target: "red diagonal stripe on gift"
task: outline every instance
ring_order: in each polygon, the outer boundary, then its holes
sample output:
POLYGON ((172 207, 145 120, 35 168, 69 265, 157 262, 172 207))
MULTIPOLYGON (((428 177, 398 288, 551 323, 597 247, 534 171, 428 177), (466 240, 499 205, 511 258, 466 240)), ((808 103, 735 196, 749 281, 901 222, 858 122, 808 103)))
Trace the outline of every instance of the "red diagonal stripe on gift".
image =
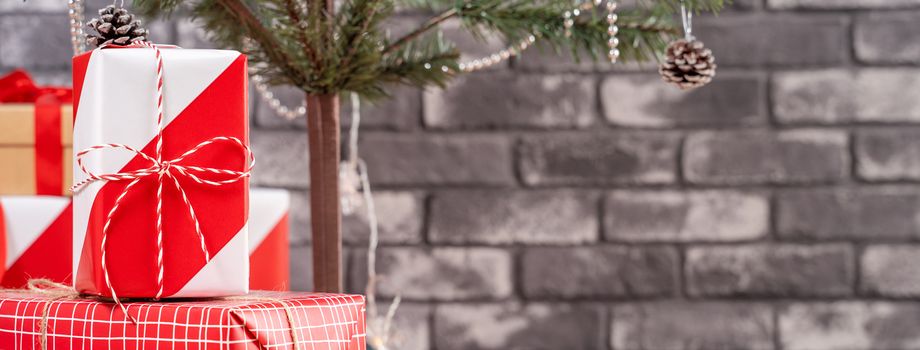
MULTIPOLYGON (((288 214, 285 214, 250 255, 250 290, 265 290, 284 291, 289 290, 290 285, 288 235, 288 214)), ((258 242, 250 242, 251 245, 258 242)))
MULTIPOLYGON (((112 220, 107 253, 109 272, 113 286, 121 297, 150 296, 157 291, 156 192, 157 182, 153 179, 139 182, 126 196, 119 212, 112 220)), ((241 55, 198 96, 163 130, 163 159, 173 159, 204 141, 219 136, 236 137, 248 143, 248 128, 246 114, 246 63, 245 56, 241 55)), ((247 216, 248 180, 217 187, 200 185, 187 178, 180 178, 179 182, 185 189, 199 219, 208 251, 214 257, 245 225, 247 216)), ((164 296, 175 294, 205 265, 194 226, 180 193, 170 186, 164 186, 163 200, 164 256, 164 296)), ((106 183, 96 196, 90 215, 80 268, 85 269, 95 265, 95 290, 108 291, 99 268, 101 258, 101 234, 108 210, 130 182, 124 181, 106 183)), ((244 170, 246 160, 236 147, 226 144, 216 144, 187 158, 182 163, 196 166, 244 170)), ((130 171, 150 167, 149 161, 137 156, 118 172, 130 171)), ((156 145, 153 139, 141 152, 154 155, 156 145)))
POLYGON ((72 62, 73 66, 72 79, 73 77, 73 115, 70 117, 75 121, 76 113, 79 107, 80 98, 82 95, 82 89, 92 52, 93 51, 74 57, 72 62))
POLYGON ((71 280, 72 248, 70 243, 72 239, 72 202, 57 217, 9 268, 3 276, 2 287, 7 288, 24 288, 30 278, 43 278, 58 282, 70 284, 71 280))

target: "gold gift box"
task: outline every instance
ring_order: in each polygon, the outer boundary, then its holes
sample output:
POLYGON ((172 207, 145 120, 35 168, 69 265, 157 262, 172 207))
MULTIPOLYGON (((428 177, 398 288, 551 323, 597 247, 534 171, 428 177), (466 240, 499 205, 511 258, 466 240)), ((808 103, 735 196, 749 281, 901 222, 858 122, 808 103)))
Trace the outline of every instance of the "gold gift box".
MULTIPOLYGON (((35 138, 35 106, 31 104, 20 104, 0 104, 0 165, 0 195, 35 195, 37 189, 35 138)), ((61 151, 63 155, 62 173, 63 185, 60 194, 69 196, 72 179, 73 158, 72 145, 72 133, 73 126, 72 105, 66 104, 61 106, 61 151)))

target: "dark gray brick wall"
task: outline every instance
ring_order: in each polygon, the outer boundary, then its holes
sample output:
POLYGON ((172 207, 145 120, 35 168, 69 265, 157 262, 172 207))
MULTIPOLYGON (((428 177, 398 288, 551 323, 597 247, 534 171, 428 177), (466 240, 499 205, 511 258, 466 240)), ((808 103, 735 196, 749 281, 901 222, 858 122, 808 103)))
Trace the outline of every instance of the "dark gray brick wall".
MULTIPOLYGON (((920 244, 920 98, 920 0, 736 0, 723 15, 697 18, 696 33, 715 53, 720 67, 716 81, 704 88, 684 93, 661 83, 652 65, 579 62, 537 47, 516 60, 455 80, 447 90, 390 87, 393 100, 362 104, 361 154, 369 166, 380 222, 379 293, 384 302, 400 294, 404 300, 395 321, 400 350, 453 349, 759 350, 920 349, 920 244)), ((292 269, 294 289, 311 289, 307 147, 304 118, 285 121, 252 94, 252 144, 259 157, 253 184, 292 190, 292 269)), ((20 66, 30 69, 41 83, 68 84, 70 55, 65 1, 56 0, 0 1, 0 72, 20 66)), ((366 284, 367 215, 360 209, 343 220, 348 290, 362 293, 366 284)), ((192 20, 176 16, 151 23, 154 40, 201 48, 213 46, 192 20)), ((491 37, 483 44, 464 34, 453 21, 447 33, 469 58, 499 49, 502 39, 491 37)), ((415 13, 391 20, 394 32, 405 32, 425 18, 415 13)), ((288 105, 298 106, 304 96, 294 88, 276 87, 272 91, 288 105)), ((90 13, 111 0, 88 0, 90 13)), ((350 106, 344 101, 343 123, 350 123, 350 106)))

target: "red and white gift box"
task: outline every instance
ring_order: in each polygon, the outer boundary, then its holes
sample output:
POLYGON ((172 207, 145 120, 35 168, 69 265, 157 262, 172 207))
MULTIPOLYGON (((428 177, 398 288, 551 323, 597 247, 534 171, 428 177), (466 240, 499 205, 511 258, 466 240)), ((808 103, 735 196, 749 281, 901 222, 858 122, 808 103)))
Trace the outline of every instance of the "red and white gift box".
POLYGON ((288 191, 276 189, 252 189, 250 193, 250 209, 249 230, 250 252, 250 289, 255 290, 287 291, 290 287, 289 254, 289 219, 290 197, 288 191))
POLYGON ((71 199, 67 197, 45 196, 2 196, 0 200, 0 208, 2 221, 0 235, 6 246, 5 271, 0 285, 4 288, 23 288, 29 279, 36 278, 46 279, 61 283, 71 283, 71 251, 70 244, 72 232, 72 214, 71 199))
MULTIPOLYGON (((162 242, 157 238, 157 176, 146 176, 126 191, 131 181, 94 181, 82 187, 73 197, 73 264, 74 284, 78 292, 109 297, 117 290, 117 297, 206 297, 244 294, 248 292, 248 178, 220 186, 208 186, 174 171, 173 176, 185 191, 188 202, 169 176, 162 183, 162 242), (112 218, 107 236, 103 233, 108 217, 123 193, 124 197, 112 218), (199 223, 204 243, 197 233, 191 210, 199 223), (106 282, 106 270, 111 284, 111 290, 106 282)), ((73 58, 74 106, 74 150, 78 156, 82 150, 106 144, 125 145, 155 158, 158 113, 157 86, 162 81, 163 102, 162 161, 174 160, 203 142, 217 137, 234 138, 248 146, 247 77, 247 57, 235 51, 162 48, 162 80, 157 73, 157 57, 153 48, 110 48, 91 51, 73 58)), ((91 178, 87 171, 95 174, 137 171, 153 166, 150 160, 122 147, 102 149, 81 158, 86 169, 74 164, 74 184, 91 178)), ((231 144, 213 143, 174 164, 240 171, 248 166, 247 154, 231 144)), ((219 174, 198 172, 200 177, 213 181, 226 179, 219 174)))
POLYGON ((90 299, 67 299, 25 291, 0 293, 0 348, 14 350, 41 349, 42 338, 47 339, 47 349, 107 349, 111 350, 156 349, 199 349, 203 350, 264 349, 365 350, 365 305, 363 296, 355 295, 300 293, 260 293, 248 296, 243 300, 227 300, 125 303, 129 313, 137 317, 137 324, 129 322, 113 304, 90 299), (44 310, 48 311, 47 318, 43 317, 44 310), (43 328, 43 318, 48 321, 43 328))

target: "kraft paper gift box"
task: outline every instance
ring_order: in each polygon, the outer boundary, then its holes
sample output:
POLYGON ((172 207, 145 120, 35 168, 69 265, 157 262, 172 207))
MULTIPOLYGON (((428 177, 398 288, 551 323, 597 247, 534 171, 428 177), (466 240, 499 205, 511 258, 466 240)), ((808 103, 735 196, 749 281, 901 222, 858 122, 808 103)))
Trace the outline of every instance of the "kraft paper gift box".
POLYGON ((14 71, 0 79, 0 163, 5 164, 0 174, 0 195, 70 195, 72 149, 72 107, 70 103, 70 89, 54 87, 37 87, 25 71, 14 71))
MULTIPOLYGON (((232 171, 244 171, 250 162, 244 147, 248 147, 247 59, 237 51, 161 48, 162 80, 158 79, 155 49, 146 47, 96 49, 73 58, 74 119, 74 184, 93 179, 91 175, 137 172, 154 166, 158 128, 158 84, 162 81, 162 160, 172 162, 157 169, 169 172, 162 184, 162 240, 158 240, 157 221, 158 175, 125 180, 93 180, 74 193, 73 269, 75 287, 78 292, 106 297, 133 298, 206 297, 240 295, 248 292, 249 254, 247 225, 249 184, 247 178, 218 186, 204 184, 177 170, 177 166, 197 166, 232 171), (81 151, 107 144, 123 145, 93 150, 79 158, 81 151), (240 142, 214 142, 195 148, 216 138, 234 138, 240 142), (179 161, 174 161, 189 150, 198 150, 179 161), (197 232, 192 211, 200 224, 201 236, 197 232), (150 157, 146 158, 124 147, 130 147, 150 157), (111 283, 106 283, 106 271, 111 283), (181 192, 173 179, 181 185, 181 192)), ((186 169, 205 180, 222 181, 231 176, 186 169)))
POLYGON ((202 350, 297 349, 322 350, 365 350, 365 304, 363 296, 338 294, 261 292, 245 297, 225 299, 125 303, 129 313, 137 318, 137 323, 129 322, 117 307, 110 303, 88 298, 54 296, 30 291, 12 292, 0 292, 0 348, 12 350, 41 349, 42 339, 47 339, 47 349, 67 350, 80 349, 132 350, 137 349, 198 349, 202 350))
POLYGON ((250 288, 254 290, 264 290, 285 291, 290 288, 289 253, 289 220, 290 196, 287 191, 276 189, 259 189, 253 188, 250 193, 250 216, 249 223, 250 245, 250 288))
POLYGON ((30 279, 37 278, 46 279, 61 283, 71 283, 71 254, 72 216, 71 199, 67 197, 45 196, 0 196, 0 236, 5 247, 5 270, 0 284, 4 288, 24 288, 30 279))

